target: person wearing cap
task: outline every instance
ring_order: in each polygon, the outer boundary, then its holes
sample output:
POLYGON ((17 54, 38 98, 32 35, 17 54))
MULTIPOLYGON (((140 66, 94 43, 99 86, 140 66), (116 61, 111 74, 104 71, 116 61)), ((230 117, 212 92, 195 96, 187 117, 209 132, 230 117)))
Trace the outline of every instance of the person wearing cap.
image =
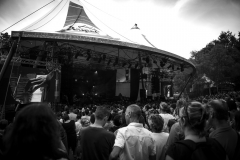
POLYGON ((167 125, 169 120, 171 119, 175 119, 175 117, 167 112, 170 110, 170 109, 168 105, 166 104, 168 103, 162 102, 160 104, 160 109, 159 107, 160 111, 160 114, 159 115, 164 119, 164 123, 163 130, 164 132, 168 132, 168 130, 167 125))

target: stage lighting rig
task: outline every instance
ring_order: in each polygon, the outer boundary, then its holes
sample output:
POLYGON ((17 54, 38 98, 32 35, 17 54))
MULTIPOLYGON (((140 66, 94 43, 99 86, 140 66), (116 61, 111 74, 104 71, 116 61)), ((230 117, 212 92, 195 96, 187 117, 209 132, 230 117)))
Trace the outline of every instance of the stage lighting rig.
POLYGON ((135 69, 137 69, 138 65, 138 63, 135 64, 135 69))
POLYGON ((106 57, 105 53, 102 57, 102 60, 105 61, 106 57))
POLYGON ((184 64, 180 64, 180 69, 182 73, 184 70, 184 64))
POLYGON ((128 68, 131 68, 132 64, 130 62, 128 68))
POLYGON ((101 55, 98 61, 98 63, 101 63, 102 59, 103 59, 101 55))
POLYGON ((147 56, 146 58, 146 62, 148 65, 149 61, 149 56, 147 56))
POLYGON ((91 57, 91 53, 90 55, 91 50, 87 50, 87 59, 86 59, 88 62, 91 57))
POLYGON ((110 65, 111 61, 111 59, 109 59, 107 65, 110 65))

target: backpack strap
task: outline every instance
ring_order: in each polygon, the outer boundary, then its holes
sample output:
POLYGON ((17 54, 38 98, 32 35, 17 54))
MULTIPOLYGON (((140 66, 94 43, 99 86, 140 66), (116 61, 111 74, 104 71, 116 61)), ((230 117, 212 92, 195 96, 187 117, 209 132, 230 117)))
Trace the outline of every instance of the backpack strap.
POLYGON ((182 141, 174 142, 182 145, 183 145, 187 148, 192 152, 196 150, 197 148, 197 147, 196 143, 191 140, 180 140, 182 141))

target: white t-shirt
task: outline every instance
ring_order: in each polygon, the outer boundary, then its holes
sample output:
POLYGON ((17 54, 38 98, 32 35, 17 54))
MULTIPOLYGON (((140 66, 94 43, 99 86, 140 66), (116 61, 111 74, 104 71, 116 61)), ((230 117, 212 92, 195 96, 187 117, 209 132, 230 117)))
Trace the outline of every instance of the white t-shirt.
POLYGON ((166 113, 165 114, 161 113, 162 114, 158 114, 164 119, 164 123, 163 130, 164 132, 168 132, 167 127, 168 121, 171 119, 175 119, 175 117, 173 115, 166 113))
POLYGON ((157 150, 156 154, 156 158, 157 160, 164 159, 165 159, 165 153, 163 152, 165 144, 166 144, 169 134, 164 132, 160 132, 162 133, 152 133, 152 135, 156 145, 156 152, 157 150))
POLYGON ((122 153, 121 151, 119 160, 148 160, 150 155, 155 155, 156 153, 156 146, 151 132, 144 128, 142 124, 138 123, 131 123, 126 127, 125 127, 118 129, 117 135, 116 137, 114 146, 118 146, 118 147, 122 148, 122 153))

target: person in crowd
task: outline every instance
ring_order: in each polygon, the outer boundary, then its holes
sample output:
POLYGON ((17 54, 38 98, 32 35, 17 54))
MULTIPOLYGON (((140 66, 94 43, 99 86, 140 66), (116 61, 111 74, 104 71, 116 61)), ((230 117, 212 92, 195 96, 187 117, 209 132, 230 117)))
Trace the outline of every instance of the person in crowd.
POLYGON ((83 116, 81 117, 83 118, 87 118, 90 122, 90 113, 89 109, 85 109, 84 111, 85 115, 83 116))
POLYGON ((72 150, 74 156, 75 154, 75 153, 77 142, 76 128, 74 120, 70 120, 68 115, 66 113, 63 118, 64 119, 64 123, 62 125, 65 130, 67 135, 68 147, 68 151, 69 155, 71 153, 70 150, 72 150))
POLYGON ((113 149, 110 155, 110 160, 115 158, 120 157, 120 160, 126 160, 124 159, 132 160, 136 159, 137 160, 155 160, 156 158, 156 145, 152 136, 152 133, 148 130, 144 128, 142 124, 138 123, 141 116, 141 110, 139 106, 135 104, 133 104, 129 106, 128 105, 125 115, 126 122, 128 126, 118 129, 117 135, 115 141, 113 149))
POLYGON ((179 99, 176 104, 176 107, 174 111, 173 116, 175 116, 176 119, 179 119, 179 110, 186 105, 186 103, 185 99, 179 99))
POLYGON ((113 146, 115 137, 113 133, 108 131, 107 131, 103 128, 106 123, 108 119, 110 114, 110 110, 105 106, 98 106, 95 112, 95 120, 94 124, 82 130, 80 139, 80 143, 82 154, 82 158, 85 160, 108 160, 110 154, 113 146))
POLYGON ((185 139, 181 141, 176 142, 169 146, 166 152, 166 160, 179 160, 202 159, 220 159, 224 160, 228 158, 227 157, 226 152, 225 152, 223 147, 214 139, 210 138, 206 138, 204 130, 207 118, 207 115, 204 108, 201 103, 197 102, 191 102, 188 106, 184 107, 185 108, 181 110, 182 114, 182 115, 179 122, 185 136, 185 139))
POLYGON ((75 122, 77 119, 77 114, 76 114, 72 111, 74 111, 74 108, 72 107, 70 107, 68 117, 69 115, 69 120, 73 120, 75 122))
POLYGON ((75 119, 77 119, 75 123, 76 129, 76 131, 77 137, 82 127, 81 122, 81 115, 82 114, 78 113, 77 118, 75 119))
POLYGON ((163 160, 165 158, 164 145, 166 144, 169 134, 165 132, 162 132, 163 127, 164 123, 164 121, 162 117, 160 115, 156 114, 151 114, 148 118, 148 122, 150 126, 150 128, 152 132, 153 138, 156 144, 156 160, 163 160))
POLYGON ((113 133, 121 127, 122 123, 122 116, 120 115, 116 115, 113 120, 113 125, 115 126, 112 126, 109 130, 109 131, 113 132, 113 133))
POLYGON ((168 128, 168 132, 170 133, 171 128, 177 121, 174 119, 170 119, 168 122, 167 126, 168 128))
POLYGON ((28 160, 50 160, 63 159, 67 159, 67 154, 61 148, 61 144, 59 127, 59 123, 57 119, 51 109, 47 104, 43 103, 38 103, 36 104, 32 104, 22 109, 17 115, 13 124, 12 128, 8 132, 4 138, 4 148, 3 155, 5 160, 21 159, 28 160))
POLYGON ((110 128, 113 127, 112 118, 112 114, 110 113, 109 117, 105 125, 104 126, 104 130, 105 128, 108 132, 110 128))
POLYGON ((169 120, 171 119, 175 119, 176 118, 172 115, 168 113, 169 107, 167 104, 168 103, 162 102, 160 104, 160 109, 159 107, 160 111, 160 115, 164 120, 164 125, 163 130, 164 132, 168 132, 167 125, 169 120))
POLYGON ((229 117, 228 108, 226 101, 222 100, 213 100, 208 104, 209 110, 209 114, 208 125, 213 126, 211 127, 215 130, 214 131, 210 133, 209 137, 216 139, 224 148, 230 160, 234 157, 235 150, 237 143, 237 135, 236 131, 233 130, 228 121, 229 117))
POLYGON ((59 122, 63 123, 62 114, 63 113, 59 112, 57 113, 56 114, 57 118, 59 122))

